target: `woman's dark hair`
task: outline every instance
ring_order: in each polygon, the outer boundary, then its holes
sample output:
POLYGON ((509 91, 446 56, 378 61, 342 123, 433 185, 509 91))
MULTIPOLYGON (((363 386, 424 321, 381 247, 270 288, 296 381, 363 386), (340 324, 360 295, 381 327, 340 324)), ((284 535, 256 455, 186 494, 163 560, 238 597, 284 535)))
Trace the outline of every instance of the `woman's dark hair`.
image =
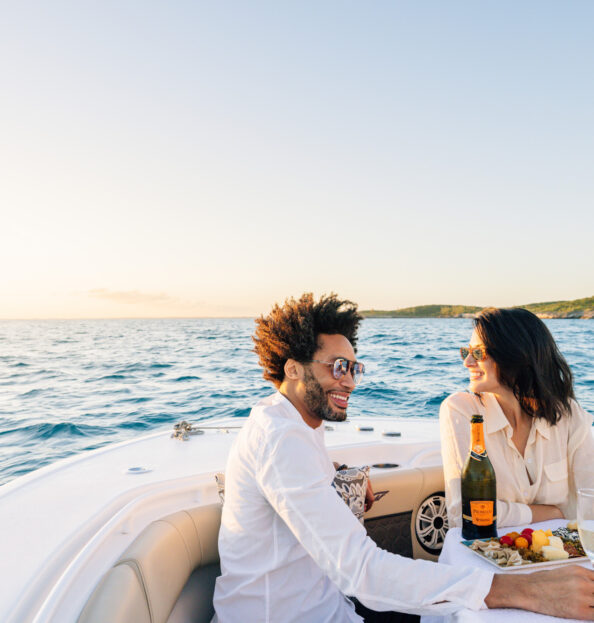
POLYGON ((534 314, 524 308, 505 309, 489 308, 481 311, 474 321, 475 327, 485 346, 488 354, 496 363, 501 384, 510 388, 526 413, 533 417, 543 418, 554 426, 563 416, 570 413, 570 399, 574 398, 572 373, 546 325, 534 314))
POLYGON ((264 378, 273 382, 278 388, 284 379, 284 365, 289 358, 303 363, 311 361, 315 352, 319 347, 318 340, 319 334, 340 334, 347 337, 356 352, 357 330, 362 317, 358 313, 356 304, 347 300, 339 300, 336 294, 325 295, 316 303, 311 293, 304 293, 299 300, 287 299, 282 307, 276 304, 268 316, 256 319, 256 330, 253 339, 255 345, 254 352, 258 355, 264 378))

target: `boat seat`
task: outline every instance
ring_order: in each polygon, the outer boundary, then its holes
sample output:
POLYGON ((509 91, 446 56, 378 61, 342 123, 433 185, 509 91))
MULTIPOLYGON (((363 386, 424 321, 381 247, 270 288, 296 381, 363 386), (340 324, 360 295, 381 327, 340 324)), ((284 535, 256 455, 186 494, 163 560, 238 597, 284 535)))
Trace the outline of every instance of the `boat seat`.
MULTIPOLYGON (((146 527, 105 575, 91 595, 78 619, 79 623, 209 623, 214 613, 212 602, 215 580, 220 574, 218 547, 218 537, 222 505, 217 503, 178 512, 153 522, 146 527)), ((364 519, 369 536, 382 548, 393 553, 416 558, 436 559, 439 552, 431 539, 428 546, 423 544, 427 527, 421 525, 422 537, 416 534, 415 516, 425 508, 421 505, 435 495, 443 495, 443 474, 441 465, 423 467, 378 470, 372 476, 374 490, 380 496, 364 519)), ((441 506, 445 513, 445 502, 441 506)))
POLYGON ((214 613, 212 602, 215 578, 220 574, 218 548, 218 535, 220 524, 221 504, 214 504, 177 512, 149 524, 131 544, 102 579, 91 595, 79 617, 78 623, 172 623, 183 620, 198 623, 209 622, 214 613), (190 588, 198 588, 200 600, 196 601, 197 591, 190 588))

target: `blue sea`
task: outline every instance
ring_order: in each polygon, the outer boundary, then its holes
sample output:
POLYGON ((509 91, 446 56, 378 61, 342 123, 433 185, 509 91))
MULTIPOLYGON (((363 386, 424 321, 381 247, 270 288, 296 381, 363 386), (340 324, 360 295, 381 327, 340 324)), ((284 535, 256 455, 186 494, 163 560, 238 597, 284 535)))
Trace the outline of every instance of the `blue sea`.
MULTIPOLYGON (((0 321, 0 485, 63 457, 169 426, 183 419, 193 421, 221 416, 246 417, 252 404, 273 390, 262 378, 251 340, 254 327, 253 319, 157 319, 133 320, 0 321)), ((468 378, 458 353, 459 346, 469 343, 472 321, 464 319, 366 319, 361 326, 357 357, 366 363, 367 375, 350 400, 349 417, 365 414, 386 417, 437 417, 440 403, 451 392, 466 389, 468 378)), ((574 372, 577 398, 587 410, 594 414, 594 320, 552 320, 546 321, 574 372)))

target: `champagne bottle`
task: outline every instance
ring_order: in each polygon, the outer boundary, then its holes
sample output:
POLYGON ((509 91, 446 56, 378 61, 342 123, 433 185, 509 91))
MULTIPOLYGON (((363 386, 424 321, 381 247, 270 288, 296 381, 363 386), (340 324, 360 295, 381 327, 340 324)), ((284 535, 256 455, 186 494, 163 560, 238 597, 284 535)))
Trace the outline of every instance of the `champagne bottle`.
POLYGON ((482 538, 497 537, 496 522, 496 481, 494 469, 486 453, 483 426, 483 416, 478 414, 471 417, 471 440, 470 451, 462 471, 461 482, 462 514, 462 539, 470 540, 482 538))

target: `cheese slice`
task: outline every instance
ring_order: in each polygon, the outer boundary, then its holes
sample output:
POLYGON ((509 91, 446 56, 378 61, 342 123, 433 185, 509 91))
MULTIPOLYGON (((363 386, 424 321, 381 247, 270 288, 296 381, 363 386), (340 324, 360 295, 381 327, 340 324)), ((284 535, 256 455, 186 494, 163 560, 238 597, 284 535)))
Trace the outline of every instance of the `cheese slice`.
POLYGON ((555 547, 559 549, 563 549, 563 542, 561 538, 556 536, 550 536, 549 539, 549 546, 555 547))
POLYGON ((569 553, 563 549, 550 545, 542 547, 541 552, 545 559, 549 561, 557 560, 561 560, 569 558, 569 553))

